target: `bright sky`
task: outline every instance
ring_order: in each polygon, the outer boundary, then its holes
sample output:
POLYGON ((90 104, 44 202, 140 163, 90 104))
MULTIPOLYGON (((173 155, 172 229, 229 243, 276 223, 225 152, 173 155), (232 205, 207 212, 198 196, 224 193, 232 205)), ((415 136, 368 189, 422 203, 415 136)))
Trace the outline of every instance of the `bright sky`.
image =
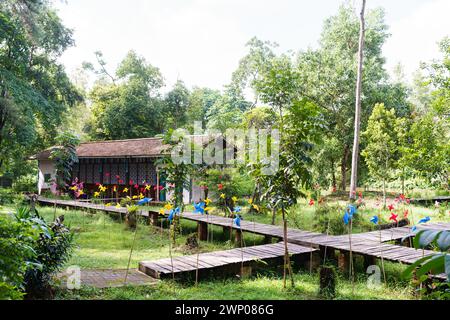
MULTIPOLYGON (((278 43, 281 51, 306 49, 309 45, 316 48, 324 19, 336 13, 342 0, 62 0, 53 0, 65 25, 73 29, 76 46, 67 50, 61 58, 69 73, 86 61, 95 62, 93 51, 101 50, 110 70, 114 70, 129 49, 133 49, 153 65, 159 67, 169 87, 178 79, 183 80, 188 87, 203 86, 220 89, 230 81, 232 71, 236 69, 239 60, 246 52, 245 43, 253 36, 278 43)), ((386 12, 386 20, 392 35, 384 46, 384 53, 387 59, 387 68, 390 72, 397 63, 401 62, 408 77, 419 67, 419 62, 439 57, 437 42, 450 33, 450 0, 367 0, 368 9, 382 6, 386 12)), ((362 0, 350 0, 358 9, 362 0)))

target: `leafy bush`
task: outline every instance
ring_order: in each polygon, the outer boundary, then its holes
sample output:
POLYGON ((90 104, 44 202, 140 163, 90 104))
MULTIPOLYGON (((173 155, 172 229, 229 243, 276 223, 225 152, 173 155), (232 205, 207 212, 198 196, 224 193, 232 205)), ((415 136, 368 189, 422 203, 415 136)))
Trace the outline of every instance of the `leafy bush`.
POLYGON ((15 180, 12 186, 12 188, 16 193, 25 192, 37 192, 37 175, 35 174, 31 174, 29 175, 21 176, 15 180))
POLYGON ((13 189, 7 188, 0 188, 0 205, 17 204, 22 204, 24 200, 24 199, 23 195, 19 194, 16 193, 13 189))
POLYGON ((343 208, 337 205, 320 204, 316 209, 315 213, 316 217, 314 225, 314 229, 319 232, 323 233, 327 233, 331 235, 341 235, 347 233, 347 226, 343 223, 342 214, 343 208))
POLYGON ((55 221, 49 224, 36 212, 32 212, 27 208, 19 208, 15 215, 18 222, 25 226, 30 227, 38 232, 38 236, 32 245, 36 254, 31 261, 33 262, 33 267, 27 269, 24 279, 26 292, 29 297, 45 297, 51 294, 51 290, 50 284, 52 275, 60 270, 64 263, 70 258, 73 244, 73 235, 67 227, 63 224, 64 218, 63 216, 58 217, 55 221))
POLYGON ((30 260, 34 259, 36 255, 31 245, 35 240, 36 234, 33 229, 26 225, 15 221, 6 216, 0 215, 0 300, 9 299, 18 299, 22 298, 24 289, 23 282, 26 270, 31 265, 30 260))
MULTIPOLYGON (((433 255, 426 256, 418 260, 404 270, 403 277, 407 278, 412 276, 414 272, 419 283, 425 282, 427 280, 430 273, 435 275, 443 273, 447 274, 447 282, 450 282, 450 256, 448 252, 450 249, 450 231, 426 230, 421 230, 416 235, 414 239, 414 247, 417 249, 423 249, 429 246, 433 246, 439 249, 441 251, 433 255)), ((445 287, 443 292, 435 292, 434 296, 442 299, 446 299, 450 298, 450 294, 448 286, 445 287)))

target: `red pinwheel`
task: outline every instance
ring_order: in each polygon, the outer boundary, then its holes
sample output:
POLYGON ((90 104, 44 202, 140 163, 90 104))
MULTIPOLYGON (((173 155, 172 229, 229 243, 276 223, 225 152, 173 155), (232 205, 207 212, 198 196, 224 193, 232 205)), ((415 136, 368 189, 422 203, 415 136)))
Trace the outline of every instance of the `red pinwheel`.
POLYGON ((358 194, 358 197, 362 199, 362 193, 361 190, 358 194))
POLYGON ((221 184, 218 184, 218 190, 222 190, 223 188, 223 184, 219 183, 221 184))
POLYGON ((107 171, 105 174, 106 177, 109 177, 110 175, 109 171, 108 173, 107 171))
POLYGON ((408 210, 404 210, 403 215, 404 218, 407 218, 409 213, 409 211, 408 210))
POLYGON ((394 222, 398 223, 397 217, 399 216, 393 213, 391 213, 391 215, 389 219, 390 220, 394 221, 394 222))
POLYGON ((119 179, 118 182, 119 184, 123 184, 125 182, 121 179, 119 179))
POLYGON ((309 200, 309 205, 311 206, 315 204, 314 200, 312 199, 309 200))
POLYGON ((337 191, 337 190, 336 186, 333 186, 332 191, 333 193, 337 191))
POLYGON ((114 176, 117 177, 115 178, 119 180, 120 178, 120 176, 119 175, 114 176))
POLYGON ((135 189, 138 189, 139 187, 138 183, 137 185, 136 183, 134 186, 135 189))
POLYGON ((131 187, 134 183, 132 179, 129 180, 129 184, 131 187))
POLYGON ((388 207, 389 210, 392 211, 394 210, 394 208, 393 204, 390 204, 388 207))

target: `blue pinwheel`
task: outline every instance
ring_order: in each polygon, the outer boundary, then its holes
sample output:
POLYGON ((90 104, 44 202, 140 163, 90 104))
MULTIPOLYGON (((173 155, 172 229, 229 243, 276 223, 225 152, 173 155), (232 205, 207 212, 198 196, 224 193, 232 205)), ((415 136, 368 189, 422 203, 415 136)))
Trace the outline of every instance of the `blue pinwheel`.
POLYGON ((343 218, 345 224, 347 225, 349 222, 353 217, 353 216, 357 211, 356 207, 353 205, 349 205, 345 211, 343 218))
MULTIPOLYGON (((427 217, 421 219, 421 220, 418 221, 418 224, 422 224, 430 221, 432 219, 428 216, 425 216, 427 217)), ((413 226, 411 230, 413 231, 413 232, 417 230, 417 226, 415 226, 417 225, 413 226)))
POLYGON ((139 205, 143 205, 152 201, 154 199, 150 198, 144 198, 140 200, 136 203, 139 205))
POLYGON ((241 227, 241 221, 242 219, 240 215, 236 215, 236 216, 233 220, 234 224, 239 228, 241 227))
POLYGON ((169 214, 168 218, 167 218, 170 223, 172 223, 173 219, 174 219, 175 215, 179 215, 180 211, 180 208, 178 207, 174 209, 171 209, 169 214))
POLYGON ((205 213, 204 207, 205 209, 205 202, 200 202, 196 204, 196 203, 193 204, 194 208, 194 213, 198 213, 203 214, 205 213))
POLYGON ((236 206, 235 208, 234 206, 233 212, 236 213, 241 212, 242 208, 240 206, 236 206))
POLYGON ((379 220, 378 216, 373 216, 370 220, 370 222, 374 223, 376 226, 378 224, 379 220))

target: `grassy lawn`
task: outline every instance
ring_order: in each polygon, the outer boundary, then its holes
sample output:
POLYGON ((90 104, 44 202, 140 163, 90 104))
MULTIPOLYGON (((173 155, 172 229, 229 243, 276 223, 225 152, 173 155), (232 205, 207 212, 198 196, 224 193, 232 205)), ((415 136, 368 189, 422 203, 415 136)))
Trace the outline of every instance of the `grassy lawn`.
MULTIPOLYGON (((295 274, 296 288, 283 291, 281 273, 274 270, 266 270, 247 279, 205 279, 196 287, 191 283, 174 283, 170 280, 160 281, 156 286, 111 288, 102 290, 84 287, 76 291, 58 291, 57 299, 318 299, 318 285, 319 281, 317 272, 300 271, 295 274)), ((126 268, 133 240, 133 234, 119 219, 103 213, 89 213, 84 211, 56 209, 56 214, 52 207, 39 207, 39 212, 46 220, 52 220, 54 216, 64 215, 66 224, 70 226, 75 233, 75 251, 67 266, 77 265, 83 268, 126 268)), ((414 299, 413 290, 408 281, 400 280, 400 274, 405 267, 399 264, 386 263, 388 283, 378 288, 368 288, 367 283, 367 276, 361 262, 356 262, 357 279, 353 291, 352 284, 347 277, 338 272, 337 299, 414 299)), ((131 259, 131 268, 136 268, 139 261, 156 259, 169 257, 169 234, 167 228, 162 229, 140 223, 138 227, 136 244, 131 259)), ((291 226, 310 230, 314 229, 315 207, 309 205, 304 201, 295 206, 289 214, 291 226)), ((200 252, 234 248, 234 244, 229 241, 229 235, 224 235, 221 227, 214 227, 212 236, 208 242, 204 241, 200 243, 200 252)), ((177 244, 173 249, 173 256, 197 253, 185 245, 187 237, 196 231, 196 223, 182 220, 182 234, 177 237, 177 244)), ((439 212, 436 208, 428 208, 411 206, 416 219, 428 215, 432 216, 432 221, 449 220, 438 216, 439 212)), ((248 221, 271 222, 271 213, 248 214, 244 209, 243 217, 248 221)), ((263 244, 263 237, 245 233, 246 245, 263 244)), ((367 204, 365 209, 360 210, 361 219, 368 219, 376 212, 367 204)), ((13 211, 13 207, 1 207, 0 214, 13 211)), ((281 218, 277 216, 276 223, 281 224, 281 218)))

